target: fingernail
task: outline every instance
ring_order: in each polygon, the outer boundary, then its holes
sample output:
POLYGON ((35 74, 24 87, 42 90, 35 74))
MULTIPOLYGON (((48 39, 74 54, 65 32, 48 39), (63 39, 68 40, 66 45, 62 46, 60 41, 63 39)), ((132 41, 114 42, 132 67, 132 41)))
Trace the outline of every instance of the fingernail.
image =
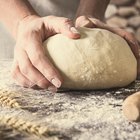
POLYGON ((61 81, 57 78, 53 78, 51 82, 52 84, 58 88, 61 86, 61 81))
POLYGON ((50 91, 53 93, 56 93, 57 92, 57 88, 54 86, 49 86, 48 89, 50 91))
POLYGON ((70 29, 73 33, 80 34, 76 28, 75 27, 71 27, 70 29))

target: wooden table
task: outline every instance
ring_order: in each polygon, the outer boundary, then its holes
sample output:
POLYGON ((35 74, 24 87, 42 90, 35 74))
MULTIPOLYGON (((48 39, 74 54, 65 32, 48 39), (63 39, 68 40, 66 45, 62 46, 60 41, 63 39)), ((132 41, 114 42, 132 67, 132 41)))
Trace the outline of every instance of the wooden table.
POLYGON ((110 90, 92 91, 61 91, 55 94, 53 94, 46 90, 35 90, 21 87, 15 84, 10 77, 10 71, 12 60, 0 60, 0 140, 26 140, 53 139, 76 140, 125 140, 123 139, 132 140, 140 140, 140 124, 138 123, 129 122, 123 117, 121 108, 123 101, 127 96, 136 91, 140 91, 140 84, 139 80, 125 88, 114 89, 110 90))

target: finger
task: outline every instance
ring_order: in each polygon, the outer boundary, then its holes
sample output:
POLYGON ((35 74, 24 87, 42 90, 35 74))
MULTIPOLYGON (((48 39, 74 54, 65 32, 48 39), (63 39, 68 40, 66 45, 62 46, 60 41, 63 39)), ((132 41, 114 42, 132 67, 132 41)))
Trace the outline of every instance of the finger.
POLYGON ((72 20, 71 20, 67 18, 62 17, 48 16, 49 17, 44 17, 44 21, 46 29, 48 29, 49 26, 49 30, 52 30, 56 33, 61 33, 69 37, 70 38, 71 38, 75 39, 80 38, 80 34, 76 28, 75 28, 73 23, 72 20))
POLYGON ((137 60, 137 79, 140 79, 140 54, 138 53, 140 53, 139 49, 140 51, 140 47, 136 39, 135 38, 131 40, 130 40, 128 36, 127 35, 123 37, 125 38, 125 39, 128 43, 133 53, 137 60))
POLYGON ((83 27, 94 28, 95 26, 91 20, 89 20, 89 18, 85 16, 81 16, 77 18, 75 23, 76 27, 83 27))
POLYGON ((137 40, 132 41, 128 40, 127 41, 130 46, 133 53, 137 60, 137 79, 140 79, 140 53, 139 55, 140 51, 140 47, 137 41, 137 40))
POLYGON ((137 79, 140 79, 140 59, 139 50, 139 46, 136 42, 136 45, 135 43, 133 44, 129 44, 134 55, 135 55, 137 62, 137 79))
POLYGON ((29 87, 32 83, 21 73, 17 63, 14 62, 12 66, 12 68, 11 75, 14 80, 20 85, 24 87, 29 87))
POLYGON ((40 87, 41 88, 49 88, 47 87, 51 84, 50 83, 37 69, 33 66, 28 57, 25 51, 20 51, 19 54, 21 55, 18 55, 18 60, 22 60, 22 63, 19 62, 18 65, 19 63, 19 67, 22 74, 34 84, 30 85, 30 87, 32 87, 36 85, 40 87))
POLYGON ((45 51, 43 49, 42 43, 40 41, 39 37, 34 34, 33 36, 32 34, 32 39, 30 41, 30 46, 26 48, 26 51, 30 60, 32 64, 37 70, 41 72, 44 77, 46 77, 47 80, 51 83, 58 88, 61 86, 62 80, 62 79, 59 73, 49 60, 45 55, 45 51))
POLYGON ((128 43, 130 45, 131 49, 137 59, 138 58, 140 57, 139 54, 139 47, 137 39, 134 37, 134 35, 123 30, 121 33, 121 31, 117 34, 123 37, 128 43))
MULTIPOLYGON (((140 56, 139 51, 140 53, 139 49, 140 47, 137 41, 136 40, 132 41, 126 39, 128 43, 129 44, 132 51, 137 60, 137 79, 140 79, 140 56)), ((126 38, 126 37, 125 36, 125 38, 126 38)))

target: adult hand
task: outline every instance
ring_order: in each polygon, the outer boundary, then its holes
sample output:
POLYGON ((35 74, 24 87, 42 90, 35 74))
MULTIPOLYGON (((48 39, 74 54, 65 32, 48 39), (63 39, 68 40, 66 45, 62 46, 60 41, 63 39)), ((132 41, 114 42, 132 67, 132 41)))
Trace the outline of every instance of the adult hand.
POLYGON ((140 47, 137 40, 134 35, 134 34, 128 32, 122 29, 108 26, 108 25, 101 21, 97 19, 90 16, 81 16, 77 18, 75 22, 75 26, 78 27, 82 27, 95 28, 99 28, 108 30, 124 38, 127 42, 131 48, 132 51, 137 60, 137 78, 140 79, 140 57, 139 50, 140 52, 140 47))
POLYGON ((18 27, 17 32, 16 43, 14 51, 14 60, 12 70, 12 76, 17 82, 19 84, 25 87, 32 87, 36 85, 41 88, 50 88, 54 87, 58 88, 60 87, 62 82, 62 78, 58 71, 57 70, 51 63, 45 54, 42 44, 42 42, 48 38, 49 37, 58 33, 61 33, 65 35, 70 38, 76 39, 80 37, 80 35, 74 27, 72 21, 69 19, 61 17, 49 16, 45 17, 41 17, 33 15, 27 17, 20 21, 18 27))

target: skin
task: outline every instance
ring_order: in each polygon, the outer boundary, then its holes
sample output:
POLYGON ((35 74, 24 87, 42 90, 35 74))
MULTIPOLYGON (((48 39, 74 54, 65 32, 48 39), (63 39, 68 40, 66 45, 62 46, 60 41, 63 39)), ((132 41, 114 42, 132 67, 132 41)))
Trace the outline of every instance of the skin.
POLYGON ((104 21, 104 15, 107 7, 110 1, 111 0, 85 0, 87 1, 83 0, 80 0, 80 3, 78 9, 77 8, 76 18, 82 16, 91 16, 97 19, 104 21))
POLYGON ((105 29, 110 31, 122 37, 126 40, 130 47, 133 53, 137 60, 137 79, 140 79, 140 53, 139 55, 140 49, 139 51, 140 47, 139 44, 136 38, 133 33, 128 32, 122 29, 118 28, 111 27, 106 24, 105 25, 104 17, 105 11, 107 7, 108 3, 109 5, 110 0, 81 0, 80 3, 79 8, 78 8, 75 20, 75 26, 78 27, 98 28, 105 29))
POLYGON ((99 28, 108 30, 120 36, 126 40, 130 47, 137 61, 137 79, 140 79, 140 56, 139 51, 140 53, 140 47, 138 42, 133 33, 130 33, 122 29, 118 28, 111 27, 106 24, 102 21, 98 19, 94 18, 91 16, 81 16, 77 18, 75 24, 76 27, 82 27, 95 28, 99 28))
MULTIPOLYGON (((135 38, 133 35, 121 29, 114 28, 110 27, 104 23, 103 24, 104 18, 104 14, 107 6, 110 0, 81 0, 75 17, 75 26, 71 19, 63 17, 59 17, 51 16, 41 17, 36 13, 27 0, 0 0, 0 10, 1 8, 0 17, 1 21, 5 24, 15 39, 16 43, 14 51, 14 60, 12 70, 12 76, 15 80, 19 84, 25 87, 33 87, 36 85, 41 88, 47 88, 50 90, 56 91, 56 89, 60 87, 63 81, 61 76, 55 67, 50 63, 49 59, 45 55, 43 50, 42 43, 45 40, 49 37, 58 33, 63 34, 70 38, 76 39, 80 38, 80 35, 74 26, 79 27, 83 27, 83 26, 91 28, 101 28, 109 30, 123 37, 127 40, 130 45, 133 52, 137 59, 139 60, 138 47, 139 47, 135 38)), ((138 62, 138 72, 139 70, 139 61, 138 62)))
POLYGON ((14 51, 14 60, 12 70, 12 77, 14 78, 17 83, 25 87, 34 87, 34 85, 36 85, 41 88, 47 88, 53 90, 55 90, 60 87, 62 82, 62 78, 56 68, 51 64, 49 60, 45 54, 42 46, 42 42, 48 38, 48 37, 56 34, 59 33, 63 34, 70 38, 76 39, 80 37, 79 33, 77 31, 74 27, 74 25, 70 19, 62 17, 49 16, 45 17, 41 17, 36 13, 28 2, 27 0, 5 0, 7 1, 0 0, 0 7, 2 12, 0 14, 0 18, 3 22, 8 28, 11 33, 15 38, 16 39, 16 43, 14 51))

